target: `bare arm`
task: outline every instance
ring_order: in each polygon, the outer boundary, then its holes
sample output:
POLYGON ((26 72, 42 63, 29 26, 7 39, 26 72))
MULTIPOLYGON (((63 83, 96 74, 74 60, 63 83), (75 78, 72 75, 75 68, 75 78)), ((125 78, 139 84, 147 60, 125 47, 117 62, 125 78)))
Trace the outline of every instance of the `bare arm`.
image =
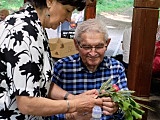
MULTIPOLYGON (((66 91, 60 88, 60 87, 53 83, 51 83, 49 94, 49 98, 51 98, 51 99, 40 97, 35 97, 21 96, 17 96, 16 98, 18 107, 20 111, 24 114, 39 116, 50 116, 55 114, 66 113, 67 111, 68 104, 67 104, 66 100, 63 100, 64 96, 66 93, 66 91), (55 99, 57 100, 52 100, 55 99)), ((74 101, 69 101, 70 107, 69 112, 73 112, 76 111, 76 108, 74 104, 74 101)))
MULTIPOLYGON (((47 98, 37 97, 19 96, 16 96, 17 105, 21 113, 30 115, 41 116, 50 116, 56 114, 65 113, 67 112, 70 113, 78 111, 76 112, 90 112, 94 106, 95 105, 103 106, 102 105, 102 99, 97 99, 93 98, 93 95, 83 95, 83 97, 78 97, 73 99, 75 100, 68 100, 69 102, 69 112, 68 110, 68 104, 66 100, 56 100, 51 99, 47 98)), ((56 99, 60 98, 63 99, 64 94, 67 92, 61 89, 56 85, 54 89, 53 90, 57 88, 58 90, 53 93, 57 93, 52 96, 53 97, 55 96, 56 99), (60 93, 61 91, 62 90, 62 93, 60 93)), ((87 92, 87 94, 91 94, 92 91, 88 92, 90 93, 87 92)), ((72 96, 70 93, 70 97, 72 96)), ((53 88, 53 85, 52 86, 53 88)))
MULTIPOLYGON (((68 92, 64 90, 57 85, 52 82, 50 88, 49 94, 49 98, 54 99, 61 100, 59 99, 63 100, 65 95, 65 94, 68 92)), ((91 89, 93 90, 89 90, 85 92, 78 95, 69 94, 67 98, 70 100, 78 98, 80 98, 86 95, 90 95, 90 97, 93 96, 91 97, 96 98, 97 95, 98 97, 98 91, 95 89, 91 89)))
MULTIPOLYGON (((55 114, 66 113, 68 108, 68 104, 67 104, 66 100, 52 100, 47 98, 37 97, 20 96, 16 96, 17 105, 21 113, 30 115, 41 116, 50 116, 55 114)), ((77 110, 76 109, 75 101, 69 101, 70 109, 69 107, 69 112, 73 112, 77 110)))
MULTIPOLYGON (((49 98, 59 100, 63 100, 65 95, 65 94, 68 92, 64 90, 54 83, 52 81, 50 88, 49 94, 49 98)), ((70 94, 69 95, 68 97, 71 99, 74 98, 74 95, 70 94)))

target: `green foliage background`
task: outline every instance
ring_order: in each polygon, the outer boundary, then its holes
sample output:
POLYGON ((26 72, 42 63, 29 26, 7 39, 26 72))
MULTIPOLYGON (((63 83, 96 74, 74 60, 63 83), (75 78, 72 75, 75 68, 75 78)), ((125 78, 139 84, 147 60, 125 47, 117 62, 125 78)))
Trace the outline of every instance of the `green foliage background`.
MULTIPOLYGON (((133 6, 134 0, 97 0, 97 4, 96 8, 97 14, 101 13, 102 12, 122 12, 122 11, 127 9, 133 6)), ((23 1, 25 0, 0 0, 0 9, 5 8, 11 10, 9 11, 14 11, 18 10, 22 5, 23 7, 23 1)))
POLYGON ((97 0, 97 8, 96 6, 97 13, 104 12, 109 12, 107 11, 114 12, 120 12, 124 10, 125 9, 132 7, 133 5, 134 0, 97 0))
MULTIPOLYGON (((99 13, 103 11, 113 11, 122 10, 122 8, 125 9, 128 7, 134 6, 133 5, 133 1, 135 0, 97 0, 97 6, 96 10, 97 8, 97 13, 99 13)), ((0 9, 5 8, 11 10, 18 10, 22 5, 23 7, 23 1, 25 0, 0 0, 0 9)))
POLYGON ((11 10, 18 10, 22 5, 23 7, 23 1, 25 0, 0 0, 0 9, 5 8, 11 10))

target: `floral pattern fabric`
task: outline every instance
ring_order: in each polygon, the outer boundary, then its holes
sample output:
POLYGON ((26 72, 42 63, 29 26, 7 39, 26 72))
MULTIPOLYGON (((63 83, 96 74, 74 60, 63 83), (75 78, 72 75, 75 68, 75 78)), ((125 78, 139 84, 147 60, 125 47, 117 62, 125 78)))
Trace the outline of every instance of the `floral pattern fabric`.
POLYGON ((5 21, 0 24, 0 119, 13 120, 30 120, 37 119, 39 120, 43 118, 39 116, 24 115, 18 110, 17 106, 15 96, 24 96, 47 97, 48 92, 51 81, 51 72, 52 64, 50 52, 48 43, 48 39, 45 31, 42 27, 40 21, 34 8, 30 4, 25 9, 14 13, 6 18, 5 21))

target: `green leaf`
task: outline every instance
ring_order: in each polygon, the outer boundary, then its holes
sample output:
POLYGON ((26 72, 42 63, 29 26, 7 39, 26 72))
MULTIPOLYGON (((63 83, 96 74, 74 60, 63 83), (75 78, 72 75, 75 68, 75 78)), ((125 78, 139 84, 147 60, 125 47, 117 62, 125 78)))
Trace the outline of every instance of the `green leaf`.
POLYGON ((142 115, 146 112, 145 111, 135 107, 136 108, 133 108, 134 111, 141 115, 142 115))
POLYGON ((103 93, 101 93, 97 96, 101 98, 102 97, 111 97, 109 93, 107 92, 103 93))
POLYGON ((132 112, 132 114, 135 118, 136 119, 142 119, 142 115, 137 113, 136 111, 132 110, 131 114, 132 112))
POLYGON ((129 90, 119 90, 118 93, 124 94, 128 94, 129 95, 135 93, 135 91, 129 90))
POLYGON ((130 111, 126 111, 125 114, 125 120, 133 120, 133 117, 130 111))
POLYGON ((131 105, 130 104, 128 101, 122 101, 123 106, 122 110, 126 111, 127 110, 128 110, 131 105))
POLYGON ((133 108, 134 107, 140 108, 140 105, 134 100, 130 97, 129 99, 131 104, 132 104, 133 108))
POLYGON ((109 84, 111 82, 112 78, 109 78, 107 81, 102 84, 100 88, 100 93, 102 90, 106 90, 105 89, 109 84))
POLYGON ((115 93, 113 93, 112 96, 113 101, 116 102, 120 102, 120 97, 115 93))

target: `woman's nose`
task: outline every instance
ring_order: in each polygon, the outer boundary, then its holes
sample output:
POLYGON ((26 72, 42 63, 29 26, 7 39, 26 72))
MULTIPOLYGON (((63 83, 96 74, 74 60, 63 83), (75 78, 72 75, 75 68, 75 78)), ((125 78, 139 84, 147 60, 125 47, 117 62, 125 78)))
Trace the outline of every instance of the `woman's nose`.
POLYGON ((66 21, 71 22, 71 15, 73 14, 69 14, 66 19, 66 21))

